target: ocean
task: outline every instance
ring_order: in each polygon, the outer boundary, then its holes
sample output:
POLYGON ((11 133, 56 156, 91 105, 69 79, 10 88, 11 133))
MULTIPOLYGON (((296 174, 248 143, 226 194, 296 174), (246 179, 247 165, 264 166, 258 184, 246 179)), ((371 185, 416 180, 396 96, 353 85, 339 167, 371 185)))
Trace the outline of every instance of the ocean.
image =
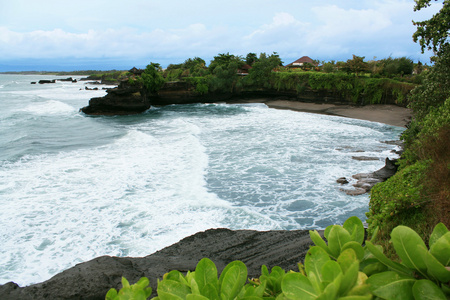
POLYGON ((0 285, 12 280, 22 286, 44 281, 56 274, 77 264, 102 255, 123 256, 146 256, 197 232, 212 228, 268 230, 320 229, 332 224, 340 224, 353 214, 365 220, 369 199, 368 195, 350 196, 341 191, 336 179, 340 177, 351 178, 352 174, 374 171, 384 166, 384 159, 397 157, 392 151, 397 148, 382 141, 397 140, 403 128, 378 123, 332 116, 272 109, 263 104, 207 104, 175 105, 151 108, 143 114, 130 116, 88 116, 78 111, 92 98, 105 95, 105 90, 85 90, 86 82, 58 82, 51 84, 29 84, 33 81, 68 77, 32 75, 0 75, 0 285), (375 157, 379 160, 359 161, 351 158, 361 155, 375 157))

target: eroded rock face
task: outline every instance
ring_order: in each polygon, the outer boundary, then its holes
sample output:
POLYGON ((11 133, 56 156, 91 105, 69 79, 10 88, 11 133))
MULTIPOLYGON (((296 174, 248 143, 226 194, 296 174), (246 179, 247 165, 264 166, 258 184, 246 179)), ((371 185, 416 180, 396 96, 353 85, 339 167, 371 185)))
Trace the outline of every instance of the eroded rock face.
POLYGON ((80 111, 90 115, 124 115, 141 113, 150 108, 150 103, 147 96, 138 87, 129 85, 125 82, 123 82, 116 88, 107 90, 107 95, 103 97, 90 98, 89 105, 80 109, 80 111))
POLYGON ((148 277, 155 296, 157 280, 170 270, 178 270, 184 272, 189 270, 193 271, 198 261, 204 257, 210 258, 216 265, 220 273, 228 263, 237 260, 241 260, 247 265, 249 278, 260 276, 261 265, 265 264, 269 269, 277 265, 286 270, 297 270, 297 262, 303 262, 307 251, 312 244, 307 230, 279 231, 272 231, 262 232, 247 230, 211 229, 188 237, 175 244, 148 256, 139 258, 102 256, 87 262, 79 264, 65 271, 42 283, 36 284, 22 288, 11 282, 0 286, 0 299, 22 300, 31 299, 103 299, 110 288, 121 289, 121 276, 126 277, 131 283, 135 283, 142 276, 148 277))

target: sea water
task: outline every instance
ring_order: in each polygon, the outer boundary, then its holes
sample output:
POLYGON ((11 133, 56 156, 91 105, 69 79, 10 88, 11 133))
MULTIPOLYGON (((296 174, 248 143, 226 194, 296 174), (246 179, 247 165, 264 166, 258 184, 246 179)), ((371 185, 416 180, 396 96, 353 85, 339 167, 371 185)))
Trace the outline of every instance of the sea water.
POLYGON ((394 146, 382 142, 397 139, 403 129, 378 123, 339 117, 272 109, 262 104, 198 104, 155 107, 142 114, 131 116, 86 116, 78 109, 87 105, 90 98, 106 95, 104 90, 85 90, 86 82, 58 82, 51 84, 29 84, 40 79, 54 79, 58 76, 0 75, 0 283, 13 281, 23 286, 43 281, 68 268, 101 255, 126 256, 145 256, 172 244, 189 235, 211 228, 270 230, 317 229, 344 222, 348 217, 355 215, 363 219, 368 209, 369 195, 349 196, 341 191, 336 179, 362 172, 371 172, 383 167, 385 157, 395 158, 394 146), (351 158, 364 155, 379 159, 360 162, 351 158))

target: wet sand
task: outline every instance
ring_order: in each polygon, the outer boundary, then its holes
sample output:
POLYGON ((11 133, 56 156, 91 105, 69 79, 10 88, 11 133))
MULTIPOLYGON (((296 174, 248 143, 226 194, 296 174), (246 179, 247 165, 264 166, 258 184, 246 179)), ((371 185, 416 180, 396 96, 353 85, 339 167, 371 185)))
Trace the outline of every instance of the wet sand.
POLYGON ((243 102, 250 103, 264 103, 271 108, 280 109, 287 109, 297 111, 332 115, 344 117, 364 120, 382 123, 394 126, 405 127, 411 119, 412 115, 410 109, 393 105, 387 105, 379 104, 375 105, 357 106, 347 105, 325 104, 310 103, 297 101, 287 100, 254 99, 243 102))

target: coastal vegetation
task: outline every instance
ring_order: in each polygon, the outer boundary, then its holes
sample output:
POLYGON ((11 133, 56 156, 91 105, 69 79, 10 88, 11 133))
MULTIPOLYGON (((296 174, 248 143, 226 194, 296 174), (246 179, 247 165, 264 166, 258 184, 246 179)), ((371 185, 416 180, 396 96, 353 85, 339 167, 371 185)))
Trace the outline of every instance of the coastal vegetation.
MULTIPOLYGON (((171 300, 175 299, 202 300, 211 299, 215 300, 240 299, 246 300, 267 299, 345 299, 349 300, 380 299, 447 299, 450 295, 450 288, 448 284, 450 280, 450 233, 445 225, 440 223, 435 226, 429 238, 429 248, 414 230, 405 226, 398 226, 391 231, 392 245, 401 262, 393 261, 386 256, 380 247, 375 244, 376 234, 364 243, 365 232, 362 221, 356 217, 350 217, 341 225, 329 225, 324 232, 325 241, 317 231, 310 231, 310 237, 316 246, 310 247, 303 264, 298 263, 298 271, 286 271, 276 265, 270 271, 264 264, 261 268, 261 275, 257 278, 247 279, 247 266, 242 261, 234 261, 225 266, 219 277, 216 265, 209 258, 204 258, 199 261, 194 271, 189 271, 185 274, 176 270, 166 273, 157 285, 157 296, 151 299, 171 300)), ((128 299, 147 299, 152 293, 148 278, 143 277, 136 284, 130 285, 126 279, 122 278, 122 290, 110 289, 106 295, 105 300, 128 299)))
MULTIPOLYGON (((371 191, 369 212, 367 214, 369 227, 368 232, 372 234, 376 227, 380 228, 378 240, 388 252, 393 254, 392 247, 389 242, 389 232, 395 227, 402 224, 407 225, 415 230, 428 242, 427 238, 432 231, 433 226, 440 222, 449 226, 450 222, 450 151, 450 85, 450 45, 448 41, 448 34, 450 27, 450 3, 444 3, 443 9, 430 20, 415 23, 418 27, 414 37, 415 41, 419 41, 422 49, 428 48, 437 54, 432 58, 434 65, 425 73, 421 84, 416 86, 408 96, 408 105, 413 111, 415 117, 401 137, 404 142, 404 151, 399 161, 399 171, 392 177, 385 182, 377 184, 371 191)), ((416 10, 430 5, 430 1, 416 1, 416 10)))

